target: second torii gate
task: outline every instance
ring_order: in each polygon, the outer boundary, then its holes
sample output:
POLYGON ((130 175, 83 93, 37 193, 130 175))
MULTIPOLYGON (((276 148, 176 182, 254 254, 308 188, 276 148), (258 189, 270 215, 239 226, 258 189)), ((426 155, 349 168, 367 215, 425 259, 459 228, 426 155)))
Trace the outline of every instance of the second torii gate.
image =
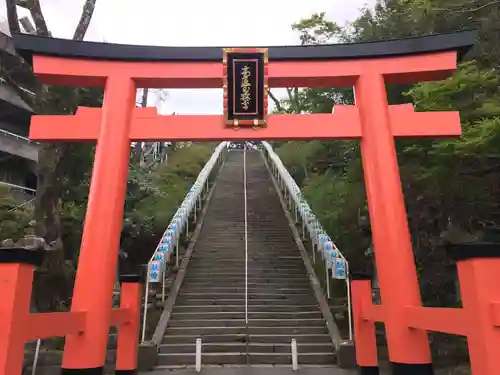
POLYGON ((97 141, 95 159, 71 312, 56 314, 29 314, 27 302, 31 293, 32 261, 22 255, 0 255, 0 296, 0 375, 19 375, 22 358, 22 345, 25 340, 66 334, 63 364, 63 374, 102 374, 110 324, 119 326, 117 374, 133 374, 136 368, 139 301, 137 280, 133 278, 120 308, 112 311, 111 302, 121 228, 131 141, 297 140, 360 139, 366 188, 383 306, 372 305, 369 280, 352 280, 357 361, 363 374, 378 374, 374 321, 385 322, 390 358, 394 374, 433 374, 426 329, 468 335, 473 375, 496 375, 499 361, 496 351, 500 344, 500 291, 492 285, 500 285, 500 261, 496 259, 471 259, 458 262, 464 305, 464 309, 432 309, 422 307, 394 144, 394 137, 446 137, 460 135, 460 120, 457 112, 417 113, 411 105, 391 106, 387 102, 385 85, 442 79, 452 74, 458 60, 476 40, 473 31, 398 40, 346 45, 328 45, 227 51, 217 48, 127 46, 14 35, 15 44, 22 55, 33 64, 35 74, 46 84, 82 86, 103 86, 105 91, 103 108, 81 108, 72 116, 33 116, 29 138, 40 141, 97 141), (135 108, 136 88, 225 88, 225 115, 189 115, 159 116, 154 108, 135 108), (267 115, 267 87, 326 87, 354 86, 356 106, 335 106, 331 114, 267 115), (227 65, 238 53, 257 54, 258 64, 244 74, 257 75, 262 80, 248 83, 250 90, 233 87, 237 65, 227 65), (235 90, 247 97, 239 104, 231 103, 235 90), (235 110, 253 105, 257 108, 253 116, 235 110), (474 320, 474 330, 465 330, 462 319, 474 320), (247 98, 260 92, 262 99, 247 98))

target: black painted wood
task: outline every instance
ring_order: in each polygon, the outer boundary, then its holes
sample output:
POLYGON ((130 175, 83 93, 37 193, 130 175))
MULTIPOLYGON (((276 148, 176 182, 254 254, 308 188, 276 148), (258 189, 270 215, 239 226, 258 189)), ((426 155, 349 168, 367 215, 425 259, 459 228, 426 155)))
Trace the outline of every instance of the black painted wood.
MULTIPOLYGON (((32 63, 32 56, 37 54, 73 58, 84 58, 102 60, 136 61, 193 62, 217 62, 222 61, 222 47, 170 47, 148 46, 76 41, 65 39, 49 38, 25 34, 18 34, 14 33, 12 37, 17 51, 27 62, 32 63)), ((359 43, 305 46, 277 46, 269 47, 269 61, 276 61, 327 60, 338 59, 352 59, 390 57, 448 51, 457 51, 459 58, 463 57, 477 41, 477 31, 471 30, 450 33, 437 34, 400 39, 359 43)))

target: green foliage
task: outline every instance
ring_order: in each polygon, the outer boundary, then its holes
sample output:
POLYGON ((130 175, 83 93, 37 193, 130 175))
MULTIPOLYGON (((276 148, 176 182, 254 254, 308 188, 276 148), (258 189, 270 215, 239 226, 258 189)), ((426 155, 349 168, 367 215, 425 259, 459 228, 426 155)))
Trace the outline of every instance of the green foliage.
MULTIPOLYGON (((444 271, 447 264, 439 238, 451 225, 481 237, 481 223, 500 221, 500 189, 497 182, 500 177, 499 159, 500 107, 498 64, 500 53, 498 44, 499 30, 493 26, 500 21, 500 3, 486 0, 469 1, 463 0, 380 0, 373 9, 362 9, 357 19, 343 28, 339 28, 321 13, 311 15, 291 27, 298 32, 302 44, 335 43, 339 41, 358 42, 415 36, 429 33, 454 31, 466 28, 479 28, 480 42, 469 54, 474 60, 462 63, 455 74, 447 80, 404 86, 388 86, 388 99, 391 104, 413 102, 417 111, 460 111, 463 135, 456 139, 397 140, 396 144, 408 214, 418 268, 420 273, 424 300, 430 304, 453 305, 454 290, 450 272, 444 271)), ((294 177, 301 186, 312 208, 328 232, 347 255, 352 265, 363 265, 364 252, 370 244, 370 233, 366 229, 367 206, 364 189, 361 157, 358 142, 289 142, 278 145, 278 152, 294 177)), ((329 112, 334 103, 353 103, 352 91, 336 88, 327 90, 303 89, 289 92, 293 93, 283 106, 288 113, 329 112)))
POLYGON ((151 172, 139 167, 130 165, 126 205, 125 219, 132 224, 125 228, 122 234, 121 248, 128 254, 130 261, 136 264, 146 263, 164 231, 203 167, 213 152, 214 144, 204 143, 182 145, 172 152, 167 161, 151 172))
POLYGON ((490 69, 486 70, 479 68, 475 61, 469 61, 460 65, 455 74, 451 77, 442 81, 425 83, 416 85, 404 95, 410 96, 418 111, 440 111, 459 110, 461 115, 462 122, 466 123, 479 120, 482 118, 500 115, 500 99, 498 96, 498 87, 500 83, 500 78, 495 70, 490 69))
POLYGON ((303 45, 316 44, 323 44, 329 42, 335 38, 342 38, 342 29, 335 23, 326 19, 326 15, 325 11, 320 13, 316 13, 307 18, 303 18, 298 22, 292 25, 292 29, 300 33, 300 40, 303 45))
POLYGON ((155 192, 140 200, 135 206, 132 211, 132 216, 148 223, 148 225, 153 232, 163 231, 169 222, 203 167, 213 152, 213 148, 208 145, 199 143, 180 148, 169 158, 168 163, 162 165, 156 170, 152 174, 149 178, 149 187, 155 187, 155 192))
POLYGON ((30 220, 32 220, 32 206, 21 199, 16 199, 14 195, 12 195, 6 187, 0 185, 0 226, 1 240, 9 238, 16 241, 24 235, 24 228, 28 226, 30 220))
MULTIPOLYGON (((168 162, 151 171, 131 163, 129 169, 124 218, 134 223, 133 230, 128 230, 122 242, 122 249, 132 254, 139 263, 144 261, 137 253, 147 254, 153 250, 158 240, 178 207, 212 153, 215 145, 210 143, 200 143, 198 144, 186 144, 179 147, 170 155, 168 162)), ((64 189, 59 207, 62 227, 62 238, 64 242, 66 257, 76 262, 80 246, 89 187, 94 147, 90 145, 72 144, 68 159, 61 162, 64 169, 64 189)), ((23 235, 24 229, 33 218, 32 206, 24 204, 5 189, 0 188, 0 239, 10 238, 17 239, 23 235)))
POLYGON ((418 110, 430 111, 435 110, 460 110, 463 131, 462 138, 444 141, 416 142, 402 148, 402 156, 406 162, 405 168, 411 173, 420 193, 420 201, 439 208, 440 213, 446 217, 452 217, 463 223, 468 222, 467 228, 471 231, 471 219, 476 220, 492 219, 498 215, 495 202, 498 197, 498 190, 495 183, 499 170, 497 166, 500 155, 499 137, 500 125, 500 98, 498 90, 499 78, 494 70, 480 70, 472 60, 461 65, 456 74, 447 80, 417 85, 406 94, 412 98, 418 110))

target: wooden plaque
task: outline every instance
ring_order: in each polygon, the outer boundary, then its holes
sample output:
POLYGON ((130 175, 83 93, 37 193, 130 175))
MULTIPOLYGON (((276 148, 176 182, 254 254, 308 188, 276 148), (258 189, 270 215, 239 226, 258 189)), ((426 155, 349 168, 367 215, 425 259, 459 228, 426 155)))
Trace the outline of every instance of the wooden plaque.
POLYGON ((223 51, 223 78, 224 100, 224 118, 225 126, 230 127, 250 126, 255 127, 264 127, 267 125, 268 96, 267 92, 268 88, 267 76, 268 54, 268 49, 250 48, 245 49, 239 48, 233 48, 229 49, 225 48, 223 51))

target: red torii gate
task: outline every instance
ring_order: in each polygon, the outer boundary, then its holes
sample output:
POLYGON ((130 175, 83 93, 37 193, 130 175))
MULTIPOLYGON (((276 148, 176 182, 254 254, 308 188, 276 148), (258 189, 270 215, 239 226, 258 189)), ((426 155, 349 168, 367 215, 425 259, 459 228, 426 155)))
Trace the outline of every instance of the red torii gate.
POLYGON ((125 279, 120 309, 111 310, 111 302, 121 227, 131 141, 166 140, 256 140, 299 139, 303 140, 360 139, 376 260, 383 305, 372 305, 369 280, 352 280, 354 322, 357 361, 362 374, 378 374, 378 364, 375 340, 374 321, 385 322, 390 358, 394 374, 432 374, 432 364, 426 329, 464 335, 468 338, 474 375, 496 375, 499 359, 495 352, 500 345, 500 259, 463 257, 458 263, 464 309, 422 308, 394 145, 394 137, 456 136, 460 134, 459 114, 455 112, 415 113, 411 105, 388 106, 385 85, 447 78, 456 68, 456 62, 476 40, 473 31, 388 41, 348 45, 297 47, 271 47, 265 68, 268 87, 315 87, 354 86, 356 106, 336 106, 332 114, 270 115, 266 118, 267 126, 255 129, 226 127, 224 116, 160 116, 152 109, 135 108, 135 88, 218 88, 228 84, 224 76, 222 48, 159 47, 133 46, 71 41, 24 35, 13 35, 18 51, 33 64, 35 74, 46 84, 106 87, 103 108, 80 108, 74 116, 33 116, 29 138, 41 141, 97 141, 95 158, 72 306, 69 313, 28 314, 34 259, 22 252, 6 254, 0 250, 0 317, 0 375, 18 375, 21 371, 24 341, 58 335, 66 335, 63 365, 63 374, 102 374, 110 325, 119 326, 116 374, 133 374, 137 367, 137 343, 140 294, 139 279, 133 275, 125 279))

